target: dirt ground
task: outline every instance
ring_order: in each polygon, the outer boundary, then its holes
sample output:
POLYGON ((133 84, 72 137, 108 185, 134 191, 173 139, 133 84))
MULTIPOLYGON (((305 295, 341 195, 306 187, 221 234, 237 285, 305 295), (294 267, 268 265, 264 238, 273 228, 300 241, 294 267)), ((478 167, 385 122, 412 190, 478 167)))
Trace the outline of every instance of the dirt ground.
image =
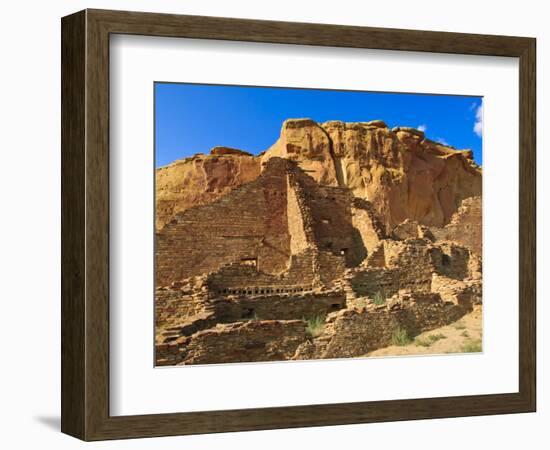
POLYGON ((440 328, 425 332, 417 336, 409 343, 405 345, 394 345, 371 352, 364 356, 396 356, 405 355, 428 354, 467 353, 481 352, 482 332, 482 308, 479 304, 472 312, 464 316, 458 321, 446 326, 440 328))

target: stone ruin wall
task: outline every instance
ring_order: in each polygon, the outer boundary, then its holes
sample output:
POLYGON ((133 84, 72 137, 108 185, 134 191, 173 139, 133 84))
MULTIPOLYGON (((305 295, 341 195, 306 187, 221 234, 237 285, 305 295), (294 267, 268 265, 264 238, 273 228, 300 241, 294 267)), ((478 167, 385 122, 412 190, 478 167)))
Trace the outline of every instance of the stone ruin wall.
POLYGON ((352 201, 352 208, 351 212, 352 220, 352 226, 358 231, 364 246, 367 251, 367 256, 374 251, 382 239, 386 238, 385 228, 378 216, 372 204, 365 200, 354 197, 352 201))
POLYGON ((423 332, 443 326, 454 322, 468 312, 472 311, 473 298, 460 304, 455 304, 443 301, 439 294, 415 292, 392 299, 388 304, 368 309, 345 309, 329 315, 323 334, 317 338, 307 341, 299 347, 293 359, 309 359, 355 357, 363 356, 372 351, 391 345, 393 332, 399 328, 405 330, 409 336, 415 336, 423 332))
POLYGON ((447 242, 436 244, 420 239, 409 239, 405 241, 385 240, 375 254, 379 261, 371 266, 371 260, 367 261, 368 266, 359 268, 353 273, 351 284, 357 295, 373 298, 376 294, 380 294, 387 298, 397 293, 401 290, 409 290, 419 292, 431 292, 433 275, 438 274, 449 279, 460 280, 468 278, 480 278, 477 263, 478 259, 466 248, 447 242))
POLYGON ((393 332, 400 327, 413 337, 423 332, 449 324, 471 311, 474 303, 479 302, 480 291, 467 288, 460 291, 461 295, 459 302, 444 301, 438 293, 416 292, 395 296, 384 305, 379 306, 371 305, 367 308, 344 308, 328 314, 322 334, 314 338, 307 332, 306 323, 302 320, 253 320, 241 322, 221 323, 186 336, 180 336, 172 341, 156 344, 157 365, 227 363, 240 362, 354 357, 365 356, 368 352, 391 345, 393 332))
MULTIPOLYGON (((347 304, 346 295, 342 290, 322 291, 323 283, 317 285, 315 275, 331 266, 331 260, 340 262, 336 279, 345 272, 344 258, 308 245, 307 250, 293 257, 289 272, 279 276, 263 273, 255 267, 230 264, 211 274, 205 278, 207 296, 201 296, 203 304, 195 303, 195 315, 168 331, 172 337, 156 342, 156 365, 223 363, 227 362, 346 357, 359 356, 390 344, 393 331, 398 327, 405 329, 411 336, 455 321, 471 310, 473 304, 481 302, 480 258, 467 249, 449 242, 434 243, 427 238, 409 237, 403 240, 382 240, 361 267, 352 268, 355 285, 362 283, 371 290, 362 295, 374 296, 373 286, 385 288, 386 304, 379 306, 367 302, 367 308, 347 304), (304 318, 328 314, 323 334, 318 338, 312 338, 306 330, 304 318), (369 267, 374 258, 379 262, 377 267, 369 267), (305 279, 315 281, 311 284, 298 284, 305 279)), ((177 295, 165 293, 173 302, 177 295)))
POLYGON ((383 241, 381 252, 383 256, 383 267, 366 267, 358 270, 352 280, 352 287, 358 295, 367 296, 371 298, 376 294, 381 294, 386 298, 395 294, 401 289, 409 289, 415 291, 430 291, 433 268, 431 250, 424 241, 402 243, 388 240, 383 241))
POLYGON ((315 272, 314 260, 316 256, 313 249, 309 249, 298 255, 293 255, 290 260, 290 266, 288 271, 280 275, 273 275, 263 272, 252 266, 245 266, 238 263, 230 264, 213 273, 208 276, 207 283, 210 294, 215 297, 236 294, 249 295, 266 293, 270 291, 286 291, 290 290, 311 291, 318 285, 318 278, 315 272))
POLYGON ((432 254, 434 266, 434 273, 445 276, 452 279, 461 280, 472 277, 471 268, 471 264, 475 257, 469 249, 449 242, 444 242, 438 244, 432 254))
POLYGON ((301 253, 311 246, 311 235, 306 235, 304 211, 303 210, 303 200, 302 196, 298 194, 299 187, 295 183, 291 184, 291 176, 287 175, 286 179, 287 183, 287 207, 288 227, 289 233, 291 237, 290 242, 290 246, 291 254, 295 255, 301 253))
POLYGON ((155 290, 155 327, 163 327, 172 322, 180 322, 191 316, 194 316, 203 310, 204 305, 199 296, 193 295, 190 292, 178 289, 172 289, 163 288, 155 290))
POLYGON ((372 299, 376 295, 380 295, 384 298, 388 298, 399 292, 399 290, 406 289, 414 291, 418 291, 429 292, 431 288, 431 273, 429 277, 411 276, 406 270, 398 269, 374 268, 358 272, 352 281, 352 287, 357 296, 365 296, 372 299))
POLYGON ((195 206, 207 204, 241 185, 255 180, 271 158, 287 158, 294 161, 319 183, 328 186, 348 188, 359 198, 365 198, 373 203, 388 231, 408 217, 429 226, 442 227, 447 224, 463 199, 482 195, 481 169, 472 161, 472 152, 467 150, 460 151, 427 139, 421 131, 404 127, 389 129, 383 121, 351 123, 331 121, 320 124, 308 119, 289 119, 283 123, 279 140, 259 157, 232 149, 228 152, 213 149, 211 155, 198 154, 157 170, 157 229, 161 229, 176 214, 195 206))
POLYGON ((354 198, 347 189, 317 185, 314 180, 291 162, 277 158, 271 158, 262 174, 257 180, 237 188, 227 195, 208 205, 192 208, 178 215, 157 234, 157 285, 161 286, 193 276, 211 272, 240 260, 244 263, 253 264, 260 271, 272 274, 283 273, 292 265, 291 256, 302 253, 307 249, 316 248, 319 254, 316 263, 322 282, 330 283, 342 273, 339 258, 349 267, 358 265, 377 244, 384 235, 383 228, 369 202, 354 198), (329 253, 338 258, 332 258, 325 253, 329 253))
POLYGON ((333 286, 335 282, 343 276, 346 270, 346 266, 344 258, 325 251, 322 251, 317 254, 316 263, 316 273, 319 277, 321 285, 329 288, 333 286))
POLYGON ((207 205, 192 208, 178 215, 157 234, 156 269, 156 286, 163 286, 192 276, 210 272, 224 265, 240 260, 256 260, 257 267, 265 272, 276 273, 285 271, 288 267, 290 256, 290 238, 288 231, 285 161, 274 158, 269 162, 270 168, 254 181, 236 188, 225 196, 207 205))
POLYGON ((433 234, 438 241, 454 241, 474 251, 477 255, 481 256, 482 252, 482 202, 481 197, 471 197, 463 200, 457 212, 453 215, 449 224, 442 228, 431 228, 433 234))
POLYGON ((339 182, 330 186, 320 186, 292 162, 271 156, 259 178, 234 190, 210 205, 190 209, 179 215, 158 234, 160 281, 166 284, 194 275, 207 274, 201 289, 192 294, 183 289, 167 288, 157 290, 157 320, 166 330, 165 336, 156 342, 157 365, 191 364, 362 356, 373 350, 390 344, 393 331, 398 327, 406 329, 411 336, 455 321, 471 310, 473 304, 481 302, 481 261, 474 249, 481 251, 481 198, 466 200, 447 226, 432 229, 416 224, 406 224, 395 229, 391 239, 386 239, 385 224, 379 221, 371 203, 355 197, 339 182), (356 294, 371 297, 382 289, 387 302, 381 306, 351 302, 341 283, 346 274, 356 294), (322 336, 314 338, 308 334, 305 319, 328 314, 322 336), (470 226, 476 233, 466 236, 470 226), (451 239, 469 248, 453 244, 451 239))
POLYGON ((371 252, 384 236, 384 226, 377 216, 372 204, 364 200, 355 198, 347 188, 320 186, 307 174, 293 164, 289 163, 289 189, 295 201, 289 202, 289 218, 291 214, 290 205, 294 206, 292 213, 298 212, 302 246, 316 249, 315 266, 315 273, 319 276, 321 284, 325 286, 330 286, 343 275, 346 267, 356 266, 364 260, 370 250, 371 252))
MULTIPOLYGON (((329 286, 344 273, 346 265, 346 258, 350 255, 343 255, 336 248, 347 248, 349 240, 341 247, 333 244, 330 249, 322 243, 323 234, 336 234, 339 241, 341 235, 334 226, 333 218, 341 222, 333 210, 336 204, 340 200, 338 210, 342 208, 342 199, 345 204, 347 199, 343 190, 333 189, 334 195, 320 188, 312 179, 293 164, 289 164, 289 191, 295 201, 289 203, 289 214, 297 212, 300 218, 298 230, 291 234, 300 236, 302 244, 299 248, 307 248, 312 249, 313 265, 313 271, 317 282, 325 286, 329 286), (325 208, 323 212, 316 210, 317 206, 325 208), (322 202, 321 206, 315 202, 322 202)), ((289 228, 294 229, 298 228, 289 222, 289 228)), ((349 223, 343 227, 349 229, 349 223)))
POLYGON ((155 226, 158 231, 176 215, 192 207, 207 204, 221 197, 240 185, 250 182, 257 178, 261 172, 261 166, 259 158, 238 150, 224 151, 219 147, 211 150, 211 155, 197 154, 192 157, 176 161, 166 166, 158 168, 155 172, 156 193, 155 198, 155 226))
MULTIPOLYGON (((321 290, 303 291, 296 287, 288 292, 276 292, 276 285, 264 287, 263 291, 235 290, 227 294, 202 297, 203 305, 197 308, 199 313, 173 329, 178 331, 168 339, 157 342, 156 351, 157 365, 196 364, 285 359, 308 359, 362 356, 375 349, 390 345, 393 332, 399 327, 407 331, 410 336, 454 322, 471 310, 473 305, 481 302, 481 283, 477 273, 479 258, 467 249, 447 242, 436 244, 420 239, 408 239, 404 241, 384 240, 378 247, 384 249, 384 267, 351 269, 359 281, 372 276, 366 283, 370 286, 388 283, 385 304, 378 306, 368 302, 366 308, 348 304, 346 294, 340 290, 327 291, 321 290), (327 317, 322 335, 313 339, 307 332, 305 319, 326 313, 327 317), (276 339, 282 339, 279 347, 276 339), (418 273, 427 275, 418 278, 418 273)), ((206 278, 205 283, 213 283, 207 291, 223 287, 218 283, 229 281, 232 286, 251 279, 254 273, 254 267, 240 268, 229 266, 206 278)), ((275 277, 257 273, 258 279, 271 282, 275 277)))
POLYGON ((211 301, 208 309, 213 312, 217 321, 223 323, 240 321, 244 319, 263 320, 306 320, 316 316, 323 317, 330 313, 346 307, 346 299, 343 291, 331 291, 316 293, 310 292, 276 293, 269 291, 266 295, 249 296, 241 295, 229 298, 218 298, 211 301))
POLYGON ((289 360, 294 354, 299 345, 303 343, 307 336, 306 328, 304 322, 300 320, 283 321, 274 320, 272 321, 254 321, 225 324, 219 324, 214 328, 200 331, 189 337, 182 337, 170 343, 156 345, 157 361, 162 362, 158 365, 225 363, 289 360))
MULTIPOLYGON (((165 321, 157 323, 157 331, 156 354, 156 365, 163 365, 174 364, 173 358, 174 354, 170 350, 175 342, 182 344, 182 338, 192 336, 202 331, 217 328, 220 324, 241 323, 251 320, 263 322, 267 320, 289 321, 294 320, 302 321, 315 317, 324 317, 328 314, 346 307, 346 299, 343 291, 303 292, 296 290, 286 293, 274 293, 267 291, 262 294, 254 295, 234 294, 230 296, 210 298, 206 296, 197 295, 193 296, 194 310, 188 311, 190 315, 185 317, 171 317, 165 321)), ((166 297, 174 301, 180 300, 187 301, 190 297, 184 291, 174 288, 162 288, 165 292, 170 293, 166 297)), ((212 355, 213 360, 217 360, 217 355, 212 355)))
POLYGON ((338 256, 343 256, 347 266, 357 265, 366 257, 367 251, 361 239, 361 235, 352 222, 352 207, 353 197, 348 189, 318 185, 312 178, 306 175, 300 170, 294 169, 291 176, 292 182, 296 189, 299 199, 298 203, 302 212, 302 216, 307 218, 304 223, 304 227, 308 240, 314 244, 318 250, 328 252, 338 256))

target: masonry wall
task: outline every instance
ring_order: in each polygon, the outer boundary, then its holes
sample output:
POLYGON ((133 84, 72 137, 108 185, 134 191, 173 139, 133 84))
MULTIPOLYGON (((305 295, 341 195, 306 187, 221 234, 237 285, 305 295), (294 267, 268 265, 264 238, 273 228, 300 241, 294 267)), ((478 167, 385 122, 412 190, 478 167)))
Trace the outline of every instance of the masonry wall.
POLYGON ((470 251, 466 248, 446 242, 434 245, 430 242, 422 239, 409 239, 405 241, 395 241, 391 240, 383 241, 383 246, 376 249, 374 256, 378 256, 375 261, 372 257, 367 262, 372 266, 357 270, 351 281, 352 287, 357 295, 372 297, 378 293, 388 297, 397 293, 402 289, 424 292, 431 292, 432 277, 434 273, 456 280, 462 280, 473 276, 477 266, 472 264, 470 251))
POLYGON ((460 305, 444 302, 438 294, 428 293, 416 293, 398 299, 383 306, 371 309, 348 309, 332 314, 327 321, 324 333, 313 341, 302 344, 297 351, 294 359, 338 358, 363 356, 374 350, 391 345, 392 335, 397 328, 405 329, 410 337, 415 336, 423 332, 449 324, 457 320, 473 308, 469 303, 460 305))
POLYGON ((203 309, 204 305, 199 296, 177 289, 157 289, 155 293, 155 326, 160 327, 166 326, 169 323, 183 320, 188 317, 199 313, 203 309))
POLYGON ((291 359, 297 348, 307 337, 305 324, 302 320, 284 321, 274 321, 253 321, 228 324, 219 324, 214 328, 201 331, 189 337, 183 337, 178 340, 165 344, 156 346, 158 365, 225 363, 260 361, 278 361, 291 359))
MULTIPOLYGON (((157 322, 157 345, 175 341, 184 336, 190 336, 200 331, 216 327, 219 323, 226 323, 241 322, 251 320, 307 320, 313 318, 323 318, 328 314, 346 307, 346 299, 344 291, 302 292, 294 288, 290 293, 276 293, 269 291, 258 295, 234 294, 212 298, 201 296, 191 297, 198 307, 193 310, 188 310, 188 315, 178 314, 170 317, 166 320, 157 322)), ((161 309, 156 312, 162 318, 170 309, 161 309)))
POLYGON ((347 189, 314 185, 312 180, 303 180, 303 183, 308 185, 305 201, 312 219, 312 225, 315 242, 320 250, 326 251, 338 256, 343 256, 347 266, 351 267, 359 264, 368 254, 358 229, 353 226, 352 219, 352 193, 347 189))
MULTIPOLYGON (((315 262, 318 279, 323 278, 322 282, 329 283, 342 273, 340 260, 348 267, 358 266, 366 257, 370 246, 373 250, 383 235, 383 228, 375 216, 374 210, 368 202, 355 199, 347 188, 319 186, 316 182, 293 163, 279 158, 272 158, 267 162, 262 174, 253 182, 240 186, 225 196, 208 205, 192 208, 178 215, 157 234, 157 286, 163 286, 196 275, 214 272, 228 264, 238 263, 253 265, 259 272, 278 276, 302 261, 291 258, 315 249, 319 254, 315 262)), ((307 267, 305 272, 300 273, 297 268, 294 272, 309 282, 311 267, 307 267)))
POLYGON ((286 179, 287 183, 287 206, 288 228, 290 236, 290 249, 292 254, 298 254, 304 251, 311 245, 311 241, 306 235, 305 225, 302 208, 301 208, 296 188, 290 184, 290 177, 287 175, 286 179))
POLYGON ((447 242, 438 245, 437 251, 433 251, 432 255, 436 273, 446 276, 453 279, 460 280, 464 279, 470 276, 470 251, 466 248, 447 242))
POLYGON ((297 203, 304 219, 304 231, 307 240, 312 243, 321 251, 329 252, 336 256, 343 256, 347 267, 356 266, 364 260, 368 253, 368 247, 374 247, 382 236, 383 232, 383 227, 376 217, 374 210, 369 203, 355 198, 349 189, 340 187, 320 186, 308 175, 295 167, 291 167, 289 171, 289 181, 296 193, 297 203))
POLYGON ((253 182, 240 186, 225 196, 208 205, 192 208, 178 215, 157 234, 156 269, 156 282, 158 287, 193 276, 214 271, 226 264, 241 260, 256 260, 257 267, 264 272, 279 273, 287 270, 290 260, 290 236, 288 232, 287 203, 286 162, 278 158, 271 158, 261 176, 253 182))
MULTIPOLYGON (((481 300, 480 283, 467 285, 457 283, 453 288, 453 301, 444 301, 439 293, 417 292, 396 296, 379 306, 370 303, 367 307, 342 309, 328 314, 322 333, 317 337, 312 337, 307 331, 305 320, 266 320, 261 318, 229 323, 216 323, 222 318, 229 321, 235 320, 234 316, 254 300, 245 298, 233 299, 233 304, 219 300, 214 301, 212 311, 219 307, 219 312, 208 315, 199 314, 197 324, 189 324, 187 333, 176 338, 156 343, 156 365, 192 364, 299 359, 339 358, 363 356, 369 352, 390 345, 393 333, 399 328, 405 330, 409 336, 413 337, 423 332, 454 322, 472 310, 472 305, 481 300)), ((271 310, 266 302, 278 302, 275 298, 257 299, 266 306, 266 314, 271 310)), ((288 297, 294 301, 307 301, 309 295, 288 297)), ((340 294, 334 293, 324 299, 331 302, 339 298, 340 294)))
POLYGON ((320 282, 323 286, 332 287, 334 282, 341 278, 344 274, 346 269, 346 263, 343 257, 327 251, 322 251, 317 254, 315 272, 319 277, 320 282))
POLYGON ((429 292, 431 288, 431 274, 427 275, 417 276, 406 270, 396 268, 392 269, 382 268, 373 268, 364 270, 356 274, 352 281, 352 286, 353 290, 357 295, 372 298, 378 294, 385 298, 389 298, 403 289, 407 290, 429 292))
POLYGON ((269 294, 261 296, 254 296, 242 295, 226 298, 217 298, 211 302, 210 310, 214 312, 214 315, 219 322, 233 322, 245 319, 262 320, 276 320, 307 319, 318 316, 322 316, 346 307, 345 293, 341 292, 307 293, 291 293, 269 294))
POLYGON ((352 203, 351 215, 352 219, 352 226, 358 231, 367 254, 368 255, 373 252, 380 242, 385 237, 384 226, 377 216, 374 208, 371 203, 365 200, 357 198, 353 198, 352 203))
POLYGON ((312 290, 318 284, 318 276, 315 272, 315 261, 316 257, 314 249, 308 249, 300 254, 291 256, 288 271, 279 275, 273 275, 259 270, 255 267, 234 263, 223 267, 216 272, 209 275, 207 279, 207 283, 211 296, 227 295, 237 293, 250 295, 259 293, 263 294, 268 291, 300 289, 304 291, 312 290))
POLYGON ((468 248, 478 255, 482 256, 482 202, 481 197, 472 197, 464 200, 456 213, 453 215, 449 224, 442 228, 432 228, 431 231, 438 241, 453 241, 462 245, 468 248))
POLYGON ((377 252, 383 257, 384 267, 369 267, 358 271, 352 280, 352 289, 359 295, 371 297, 378 293, 386 297, 394 295, 401 289, 430 292, 432 273, 434 269, 433 256, 434 249, 424 240, 411 240, 406 242, 387 240, 383 242, 383 253, 380 248, 377 252))

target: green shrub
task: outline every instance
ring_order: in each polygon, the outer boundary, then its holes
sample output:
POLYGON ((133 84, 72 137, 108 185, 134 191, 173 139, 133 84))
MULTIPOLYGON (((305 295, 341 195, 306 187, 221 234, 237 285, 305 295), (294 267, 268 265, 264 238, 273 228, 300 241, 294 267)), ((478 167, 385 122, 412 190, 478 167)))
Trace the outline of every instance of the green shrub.
POLYGON ((374 294, 373 299, 373 303, 376 305, 382 305, 386 303, 386 297, 384 292, 382 291, 378 291, 374 294))
POLYGON ((396 327, 392 333, 392 337, 391 341, 393 345, 400 346, 404 346, 409 344, 412 342, 412 338, 408 334, 407 330, 401 327, 396 327))
POLYGON ((446 336, 440 333, 438 334, 432 334, 428 336, 425 338, 416 338, 414 343, 418 346, 428 347, 435 342, 442 339, 446 338, 446 336))
POLYGON ((457 330, 462 330, 466 329, 466 326, 462 323, 458 322, 454 324, 454 328, 457 330))
POLYGON ((432 343, 431 341, 425 338, 416 338, 415 341, 414 340, 416 346, 429 347, 432 343))
POLYGON ((461 335, 462 336, 467 338, 468 336, 469 338, 469 335, 468 330, 467 332, 466 330, 462 332, 461 335))
POLYGON ((306 320, 306 330, 309 334, 311 336, 315 338, 321 335, 324 330, 325 320, 324 316, 314 316, 306 320))
POLYGON ((439 334, 432 334, 428 336, 428 339, 433 343, 438 341, 439 340, 444 339, 447 337, 441 333, 437 333, 439 334))
POLYGON ((472 340, 465 343, 462 348, 462 352, 467 353, 474 353, 481 352, 482 350, 482 345, 481 340, 472 340))

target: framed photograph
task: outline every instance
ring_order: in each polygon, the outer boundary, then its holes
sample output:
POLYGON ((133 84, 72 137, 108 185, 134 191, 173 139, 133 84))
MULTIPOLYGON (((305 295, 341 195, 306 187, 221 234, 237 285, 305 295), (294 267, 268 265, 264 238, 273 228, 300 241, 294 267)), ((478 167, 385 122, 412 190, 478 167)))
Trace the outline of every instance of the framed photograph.
POLYGON ((535 273, 535 39, 527 38, 97 10, 87 10, 62 18, 62 431, 85 440, 128 438, 526 412, 536 408, 535 273))

